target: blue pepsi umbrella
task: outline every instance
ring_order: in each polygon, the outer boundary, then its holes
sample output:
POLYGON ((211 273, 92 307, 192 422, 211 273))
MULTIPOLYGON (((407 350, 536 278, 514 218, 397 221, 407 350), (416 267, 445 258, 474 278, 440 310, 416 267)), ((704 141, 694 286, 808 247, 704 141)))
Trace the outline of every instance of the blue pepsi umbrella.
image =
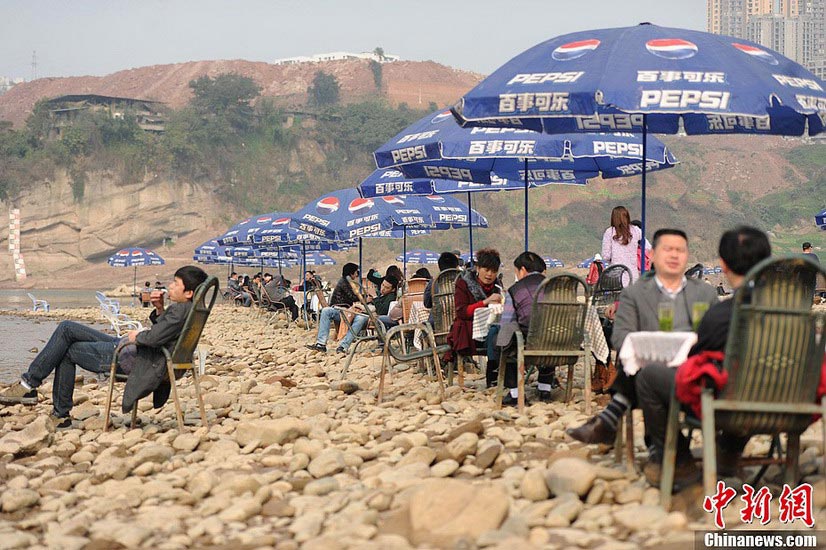
POLYGON ((560 260, 549 256, 543 256, 542 258, 548 268, 560 268, 564 267, 564 263, 560 260))
POLYGON ((815 222, 822 230, 826 230, 826 208, 819 213, 815 216, 815 222))
MULTIPOLYGON (((451 110, 462 125, 526 128, 551 133, 583 133, 605 131, 636 131, 661 133, 714 134, 740 133, 787 135, 813 135, 823 132, 826 121, 826 94, 823 82, 802 66, 760 45, 740 39, 696 31, 644 24, 633 27, 595 30, 573 33, 550 39, 516 56, 467 93, 451 110)), ((642 230, 645 235, 646 164, 642 165, 642 230)))
POLYGON ((404 261, 405 263, 418 264, 437 264, 440 254, 434 251, 419 249, 414 249, 396 257, 396 261, 404 261))
POLYGON ((137 247, 123 248, 108 258, 108 264, 113 267, 134 267, 133 286, 132 296, 134 305, 134 296, 136 287, 137 273, 137 267, 141 266, 156 265, 165 265, 164 259, 154 252, 148 249, 137 247))
MULTIPOLYGON (((588 179, 600 176, 607 178, 623 177, 640 173, 643 149, 639 136, 632 134, 586 134, 548 135, 523 129, 505 128, 464 128, 458 125, 449 110, 430 114, 405 129, 374 152, 377 168, 397 168, 406 176, 412 178, 435 178, 489 184, 492 178, 516 182, 559 183, 585 183, 588 179)), ((647 156, 650 169, 669 168, 677 161, 663 143, 651 136, 647 144, 647 156)))
POLYGON ((577 264, 577 268, 584 268, 588 269, 594 261, 596 257, 593 257, 586 259, 577 264))

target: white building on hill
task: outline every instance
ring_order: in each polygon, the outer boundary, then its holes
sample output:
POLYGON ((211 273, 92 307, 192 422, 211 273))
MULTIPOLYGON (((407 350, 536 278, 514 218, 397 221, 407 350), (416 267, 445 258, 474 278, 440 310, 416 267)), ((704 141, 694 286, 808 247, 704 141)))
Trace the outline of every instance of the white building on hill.
POLYGON ((388 54, 380 56, 373 52, 351 53, 353 52, 330 52, 308 56, 299 56, 274 60, 272 63, 277 65, 286 64, 312 63, 358 59, 362 59, 373 60, 381 63, 385 63, 399 61, 400 57, 396 55, 388 54))

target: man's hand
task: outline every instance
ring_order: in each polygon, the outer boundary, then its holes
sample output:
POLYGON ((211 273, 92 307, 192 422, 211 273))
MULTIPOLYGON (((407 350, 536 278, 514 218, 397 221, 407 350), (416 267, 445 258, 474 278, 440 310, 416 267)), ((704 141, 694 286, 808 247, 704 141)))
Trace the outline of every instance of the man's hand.
POLYGON ((160 290, 153 290, 150 295, 150 303, 155 307, 159 314, 164 312, 164 295, 165 293, 160 290))
POLYGON ((131 343, 135 343, 136 342, 136 338, 138 334, 140 331, 136 330, 132 330, 127 332, 128 341, 131 343))
POLYGON ((364 308, 362 304, 358 302, 355 302, 351 307, 351 309, 356 311, 357 312, 365 312, 364 308))
POLYGON ((613 303, 606 307, 604 311, 604 313, 605 317, 610 320, 614 320, 615 315, 617 306, 617 303, 613 303))

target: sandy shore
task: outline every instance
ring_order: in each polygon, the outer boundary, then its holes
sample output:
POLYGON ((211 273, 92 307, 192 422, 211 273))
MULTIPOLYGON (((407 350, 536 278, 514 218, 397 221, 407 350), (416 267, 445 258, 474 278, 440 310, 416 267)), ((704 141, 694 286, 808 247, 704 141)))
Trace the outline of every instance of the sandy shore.
MULTIPOLYGON (((273 325, 246 309, 220 305, 214 311, 201 341, 209 347, 204 385, 210 428, 199 428, 190 377, 178 382, 190 426, 183 434, 177 430, 172 403, 152 412, 148 399, 140 403, 140 428, 125 428, 118 391, 114 431, 102 433, 105 384, 82 370, 75 390, 74 429, 53 433, 47 420, 51 404, 50 380, 41 389, 37 407, 0 407, 0 548, 159 548, 400 549, 411 548, 591 548, 596 549, 693 548, 693 530, 709 528, 700 509, 701 488, 690 488, 675 498, 675 511, 668 513, 658 506, 660 494, 603 448, 582 445, 566 437, 563 430, 586 421, 579 374, 571 404, 534 402, 522 416, 513 409, 494 410, 492 392, 482 391, 483 381, 472 375, 465 391, 453 385, 440 402, 436 385, 411 365, 397 365, 387 388, 384 405, 375 404, 380 359, 361 353, 352 364, 346 385, 340 378, 343 356, 310 352, 303 347, 316 335, 296 326, 273 325)), ((815 486, 816 525, 826 524, 826 487, 821 479, 819 422, 804 433, 802 469, 815 486)), ((50 313, 85 321, 98 321, 95 308, 50 313)), ((635 441, 638 463, 646 457, 640 416, 636 417, 635 441)), ((728 525, 741 528, 738 505, 725 509, 728 525)), ((766 449, 769 442, 755 437, 747 450, 766 449)), ((775 489, 779 470, 772 466, 769 485, 775 489)), ((771 528, 781 528, 775 505, 771 528)), ((148 310, 127 311, 140 320, 148 310)))

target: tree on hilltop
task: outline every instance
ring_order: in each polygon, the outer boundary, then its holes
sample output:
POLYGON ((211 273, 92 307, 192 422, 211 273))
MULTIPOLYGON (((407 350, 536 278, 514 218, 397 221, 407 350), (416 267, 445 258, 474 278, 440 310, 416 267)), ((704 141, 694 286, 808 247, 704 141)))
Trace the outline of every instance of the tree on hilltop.
POLYGON ((319 107, 338 104, 340 96, 340 86, 335 76, 320 70, 316 72, 311 86, 308 89, 309 100, 311 104, 319 107))
POLYGON ((243 133, 250 129, 254 120, 253 100, 260 95, 261 89, 253 79, 234 73, 220 74, 214 78, 203 76, 190 82, 189 85, 195 95, 189 104, 203 117, 220 119, 238 133, 243 133))
POLYGON ((385 57, 385 53, 382 47, 378 46, 373 50, 372 54, 373 52, 379 59, 379 61, 384 61, 385 57))

